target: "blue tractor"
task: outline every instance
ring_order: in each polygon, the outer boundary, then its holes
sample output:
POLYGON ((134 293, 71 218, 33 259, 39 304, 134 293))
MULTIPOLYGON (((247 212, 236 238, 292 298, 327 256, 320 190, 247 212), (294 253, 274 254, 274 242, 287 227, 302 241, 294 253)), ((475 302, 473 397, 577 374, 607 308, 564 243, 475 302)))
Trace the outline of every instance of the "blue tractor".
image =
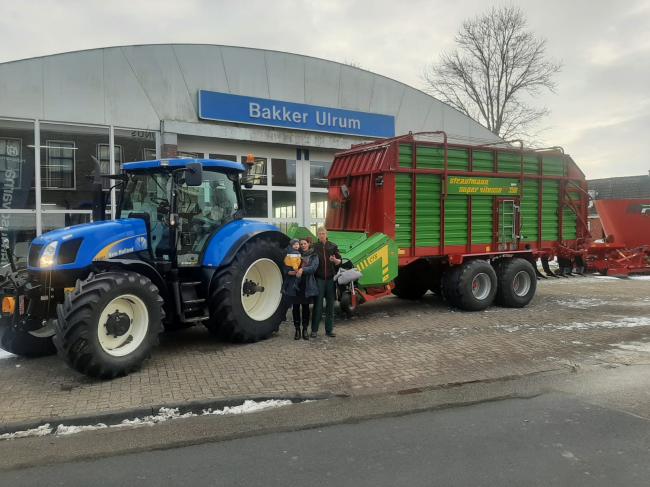
POLYGON ((123 164, 123 174, 109 176, 120 191, 116 220, 105 220, 105 199, 101 180, 95 176, 96 197, 93 209, 94 222, 60 229, 43 234, 31 242, 26 268, 18 268, 11 258, 10 270, 0 277, 3 316, 0 322, 0 347, 9 352, 24 356, 38 356, 56 352, 74 369, 89 376, 106 379, 127 374, 139 368, 157 342, 159 333, 163 330, 202 324, 216 337, 237 342, 253 342, 269 337, 281 321, 282 250, 289 239, 273 225, 244 218, 242 186, 250 186, 252 177, 243 164, 231 161, 202 159, 163 159, 123 164))

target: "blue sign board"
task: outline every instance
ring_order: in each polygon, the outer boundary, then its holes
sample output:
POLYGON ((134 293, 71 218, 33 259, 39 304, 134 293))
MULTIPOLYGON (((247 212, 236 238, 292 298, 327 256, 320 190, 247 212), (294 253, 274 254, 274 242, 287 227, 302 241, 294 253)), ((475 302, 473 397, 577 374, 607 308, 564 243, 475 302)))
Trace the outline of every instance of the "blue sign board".
POLYGON ((393 116, 281 101, 199 90, 199 119, 221 121, 312 131, 351 135, 375 137, 393 137, 395 133, 395 124, 393 116))

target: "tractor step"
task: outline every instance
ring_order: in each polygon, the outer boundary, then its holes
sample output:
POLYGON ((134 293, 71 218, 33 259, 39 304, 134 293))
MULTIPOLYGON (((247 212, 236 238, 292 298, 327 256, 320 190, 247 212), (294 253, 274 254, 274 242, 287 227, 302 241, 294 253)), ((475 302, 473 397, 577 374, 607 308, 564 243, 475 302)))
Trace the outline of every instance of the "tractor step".
POLYGON ((180 285, 182 287, 195 287, 200 285, 203 284, 201 281, 190 281, 186 282, 181 282, 180 285))
POLYGON ((191 299, 183 301, 184 305, 193 305, 205 303, 206 300, 203 298, 199 298, 195 299, 191 299))
POLYGON ((191 323, 198 322, 206 320, 210 318, 209 314, 205 315, 204 315, 192 317, 186 317, 181 321, 184 323, 191 323))

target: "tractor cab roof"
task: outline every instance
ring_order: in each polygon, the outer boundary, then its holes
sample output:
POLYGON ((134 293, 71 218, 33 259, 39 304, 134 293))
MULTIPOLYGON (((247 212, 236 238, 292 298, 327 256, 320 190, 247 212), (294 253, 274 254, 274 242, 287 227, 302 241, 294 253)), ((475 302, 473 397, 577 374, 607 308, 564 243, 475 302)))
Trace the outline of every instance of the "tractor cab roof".
POLYGON ((123 163, 123 170, 128 172, 135 171, 155 171, 168 168, 178 169, 185 167, 191 163, 200 163, 204 170, 220 170, 240 172, 246 172, 245 166, 238 162, 226 160, 212 159, 173 158, 175 159, 161 159, 123 163))

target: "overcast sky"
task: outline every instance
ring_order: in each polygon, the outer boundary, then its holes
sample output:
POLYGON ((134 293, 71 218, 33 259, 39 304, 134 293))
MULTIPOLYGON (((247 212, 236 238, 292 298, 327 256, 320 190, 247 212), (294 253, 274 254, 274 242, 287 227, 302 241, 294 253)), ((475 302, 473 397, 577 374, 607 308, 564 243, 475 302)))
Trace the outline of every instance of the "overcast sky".
MULTIPOLYGON (((286 0, 241 0, 236 2, 199 0, 0 0, 0 62, 75 50, 118 45, 154 43, 207 43, 264 48, 310 55, 337 61, 359 63, 362 68, 391 77, 417 88, 422 88, 421 72, 426 64, 435 60, 441 51, 453 47, 454 34, 464 19, 485 11, 490 5, 504 3, 475 0, 383 0, 365 1, 343 0, 294 1, 286 0)), ((565 63, 557 78, 558 92, 539 97, 538 103, 551 108, 551 114, 544 122, 543 141, 549 145, 561 145, 570 153, 590 178, 642 174, 647 174, 650 167, 650 21, 650 0, 537 0, 516 2, 527 16, 531 30, 548 39, 548 55, 565 63)))

